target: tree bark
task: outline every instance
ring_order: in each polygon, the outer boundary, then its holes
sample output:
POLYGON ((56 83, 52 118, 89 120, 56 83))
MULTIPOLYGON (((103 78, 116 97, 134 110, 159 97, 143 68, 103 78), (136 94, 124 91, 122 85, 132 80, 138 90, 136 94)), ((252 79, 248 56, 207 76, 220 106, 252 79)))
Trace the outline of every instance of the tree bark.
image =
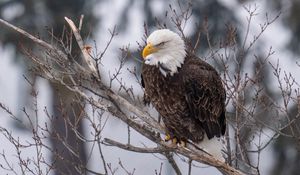
POLYGON ((53 83, 51 84, 53 91, 53 111, 54 115, 52 123, 52 134, 51 140, 52 146, 56 153, 51 155, 54 162, 55 174, 66 174, 79 175, 86 174, 85 169, 82 165, 86 165, 87 160, 85 150, 84 142, 78 138, 77 134, 83 135, 83 128, 81 120, 83 112, 83 101, 75 96, 77 95, 70 91, 63 86, 53 83))

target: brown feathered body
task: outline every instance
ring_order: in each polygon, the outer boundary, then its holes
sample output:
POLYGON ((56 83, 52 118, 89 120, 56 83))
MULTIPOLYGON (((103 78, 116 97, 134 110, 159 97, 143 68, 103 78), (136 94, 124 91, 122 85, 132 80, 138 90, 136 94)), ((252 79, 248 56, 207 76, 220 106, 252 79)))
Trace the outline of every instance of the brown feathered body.
POLYGON ((173 76, 169 75, 165 76, 161 73, 158 66, 155 66, 143 64, 142 73, 142 83, 145 89, 144 99, 146 103, 151 102, 162 117, 168 133, 171 137, 175 137, 182 140, 191 140, 194 142, 201 142, 204 138, 204 134, 206 133, 209 140, 215 136, 219 137, 225 133, 226 124, 225 115, 225 91, 220 78, 216 70, 212 66, 193 55, 189 54, 185 58, 184 62, 178 70, 173 76))

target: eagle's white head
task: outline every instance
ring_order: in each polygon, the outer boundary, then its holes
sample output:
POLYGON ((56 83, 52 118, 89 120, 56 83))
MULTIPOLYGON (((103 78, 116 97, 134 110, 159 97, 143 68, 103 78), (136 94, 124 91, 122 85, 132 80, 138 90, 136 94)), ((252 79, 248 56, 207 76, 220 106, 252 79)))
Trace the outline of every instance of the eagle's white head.
POLYGON ((185 45, 184 41, 183 40, 177 33, 173 32, 168 29, 159 29, 161 30, 157 30, 150 34, 150 35, 147 39, 147 44, 143 50, 143 51, 142 55, 145 61, 145 64, 151 65, 159 67, 159 68, 161 72, 165 77, 168 73, 172 76, 176 73, 178 72, 178 68, 180 68, 183 63, 186 56, 185 45))

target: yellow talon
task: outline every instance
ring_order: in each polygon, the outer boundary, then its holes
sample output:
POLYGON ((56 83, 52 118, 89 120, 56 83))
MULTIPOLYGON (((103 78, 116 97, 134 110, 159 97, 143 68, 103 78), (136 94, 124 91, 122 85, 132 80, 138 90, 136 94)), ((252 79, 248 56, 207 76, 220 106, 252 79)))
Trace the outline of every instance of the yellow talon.
POLYGON ((178 145, 182 147, 186 147, 187 142, 186 141, 186 140, 177 139, 176 137, 171 137, 171 135, 170 134, 166 134, 165 137, 165 142, 171 141, 172 145, 176 145, 174 146, 178 145))
POLYGON ((166 142, 170 140, 171 138, 171 137, 168 133, 165 137, 165 140, 166 142))
POLYGON ((176 145, 178 143, 177 138, 173 138, 172 141, 172 143, 176 145))

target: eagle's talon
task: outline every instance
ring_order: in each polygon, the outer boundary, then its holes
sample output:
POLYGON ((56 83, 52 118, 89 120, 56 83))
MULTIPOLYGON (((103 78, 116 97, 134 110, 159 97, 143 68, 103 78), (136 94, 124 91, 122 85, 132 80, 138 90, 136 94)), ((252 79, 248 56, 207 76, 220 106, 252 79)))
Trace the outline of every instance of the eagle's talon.
POLYGON ((166 134, 165 138, 165 142, 167 142, 171 141, 171 145, 172 147, 176 147, 178 143, 179 143, 177 138, 176 137, 172 137, 170 134, 166 134))
POLYGON ((186 147, 186 142, 183 138, 183 140, 179 139, 176 137, 171 137, 171 135, 170 134, 166 134, 164 139, 165 141, 166 142, 171 141, 171 144, 177 146, 177 145, 182 147, 186 147))
POLYGON ((172 140, 172 144, 177 145, 178 141, 176 137, 175 136, 172 140))
POLYGON ((171 140, 171 137, 168 133, 165 137, 165 142, 169 142, 167 141, 171 140))

